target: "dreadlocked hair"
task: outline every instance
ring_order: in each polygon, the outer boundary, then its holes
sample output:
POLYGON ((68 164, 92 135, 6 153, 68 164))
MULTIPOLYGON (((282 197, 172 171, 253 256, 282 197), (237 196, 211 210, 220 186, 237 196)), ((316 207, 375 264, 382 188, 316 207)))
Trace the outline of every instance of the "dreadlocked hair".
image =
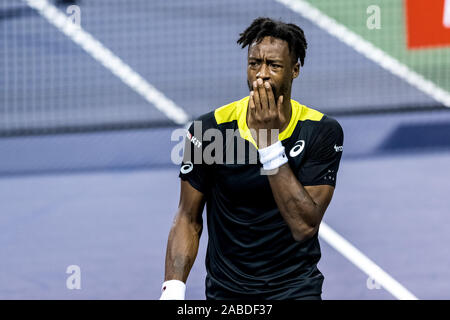
POLYGON ((253 21, 251 25, 241 34, 237 42, 243 48, 251 45, 255 40, 258 44, 264 37, 269 36, 283 40, 285 40, 288 44, 290 52, 294 59, 294 64, 299 58, 302 66, 303 66, 306 53, 307 45, 303 30, 295 24, 281 22, 265 17, 259 17, 253 21))

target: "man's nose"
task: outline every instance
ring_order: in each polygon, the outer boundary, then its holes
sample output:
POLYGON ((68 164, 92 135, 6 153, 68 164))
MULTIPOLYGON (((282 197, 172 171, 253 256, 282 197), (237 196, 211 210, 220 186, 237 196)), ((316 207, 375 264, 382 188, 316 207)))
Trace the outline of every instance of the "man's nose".
POLYGON ((265 81, 265 80, 269 80, 270 76, 269 77, 268 66, 264 63, 262 63, 259 71, 256 76, 258 80, 258 78, 260 78, 265 81))

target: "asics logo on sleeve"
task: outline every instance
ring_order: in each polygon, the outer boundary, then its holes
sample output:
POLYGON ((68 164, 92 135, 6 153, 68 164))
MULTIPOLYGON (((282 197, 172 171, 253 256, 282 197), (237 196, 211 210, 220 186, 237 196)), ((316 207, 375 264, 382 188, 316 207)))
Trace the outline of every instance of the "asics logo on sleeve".
POLYGON ((182 174, 186 174, 192 171, 193 169, 193 163, 189 161, 187 162, 186 163, 186 164, 181 167, 180 171, 182 174))
POLYGON ((303 140, 298 140, 295 144, 293 148, 291 149, 289 154, 291 157, 295 157, 300 154, 303 150, 305 145, 305 141, 303 140))

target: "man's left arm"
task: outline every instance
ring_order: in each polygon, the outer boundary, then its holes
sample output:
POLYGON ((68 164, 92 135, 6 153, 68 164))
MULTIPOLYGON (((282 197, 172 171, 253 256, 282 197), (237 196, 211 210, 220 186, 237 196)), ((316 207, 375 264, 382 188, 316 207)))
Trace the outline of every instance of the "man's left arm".
POLYGON ((273 195, 281 214, 290 228, 296 241, 303 241, 315 236, 325 212, 333 196, 335 185, 343 148, 343 130, 337 121, 326 116, 321 122, 321 128, 312 144, 308 147, 306 158, 297 172, 293 172, 288 162, 284 164, 273 174, 268 176, 273 195))
POLYGON ((273 195, 281 214, 290 228, 294 239, 299 242, 304 241, 312 237, 318 230, 321 221, 334 193, 334 187, 329 185, 307 186, 302 185, 291 169, 288 163, 278 168, 278 173, 268 176, 273 195))
POLYGON ((253 83, 253 89, 250 93, 249 102, 249 128, 255 129, 255 137, 257 142, 260 160, 265 170, 271 170, 276 169, 276 173, 269 172, 268 177, 274 198, 283 217, 290 228, 295 241, 304 241, 315 235, 325 212, 333 196, 337 173, 342 153, 343 141, 343 130, 337 121, 326 116, 322 118, 314 140, 307 150, 308 155, 298 172, 293 172, 289 165, 281 141, 272 141, 273 137, 272 130, 274 129, 278 131, 285 121, 282 110, 284 97, 280 96, 276 102, 270 83, 259 80, 253 83), (261 129, 266 130, 266 137, 261 129))

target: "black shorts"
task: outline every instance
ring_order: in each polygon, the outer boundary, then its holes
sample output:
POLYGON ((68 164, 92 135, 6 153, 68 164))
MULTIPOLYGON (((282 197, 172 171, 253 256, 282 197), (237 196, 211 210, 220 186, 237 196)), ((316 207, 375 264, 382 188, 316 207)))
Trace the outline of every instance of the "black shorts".
POLYGON ((272 299, 259 295, 250 295, 246 296, 240 295, 231 295, 226 297, 228 298, 222 298, 223 296, 221 297, 216 294, 213 296, 207 294, 206 296, 206 300, 260 300, 310 300, 322 300, 321 295, 311 295, 300 297, 296 297, 289 298, 291 297, 287 297, 284 299, 272 299))
POLYGON ((306 288, 293 287, 281 288, 268 292, 266 291, 262 292, 245 294, 228 290, 218 285, 218 283, 214 281, 208 276, 206 279, 206 299, 209 300, 321 300, 321 286, 319 287, 308 288, 310 292, 303 290, 306 288))

